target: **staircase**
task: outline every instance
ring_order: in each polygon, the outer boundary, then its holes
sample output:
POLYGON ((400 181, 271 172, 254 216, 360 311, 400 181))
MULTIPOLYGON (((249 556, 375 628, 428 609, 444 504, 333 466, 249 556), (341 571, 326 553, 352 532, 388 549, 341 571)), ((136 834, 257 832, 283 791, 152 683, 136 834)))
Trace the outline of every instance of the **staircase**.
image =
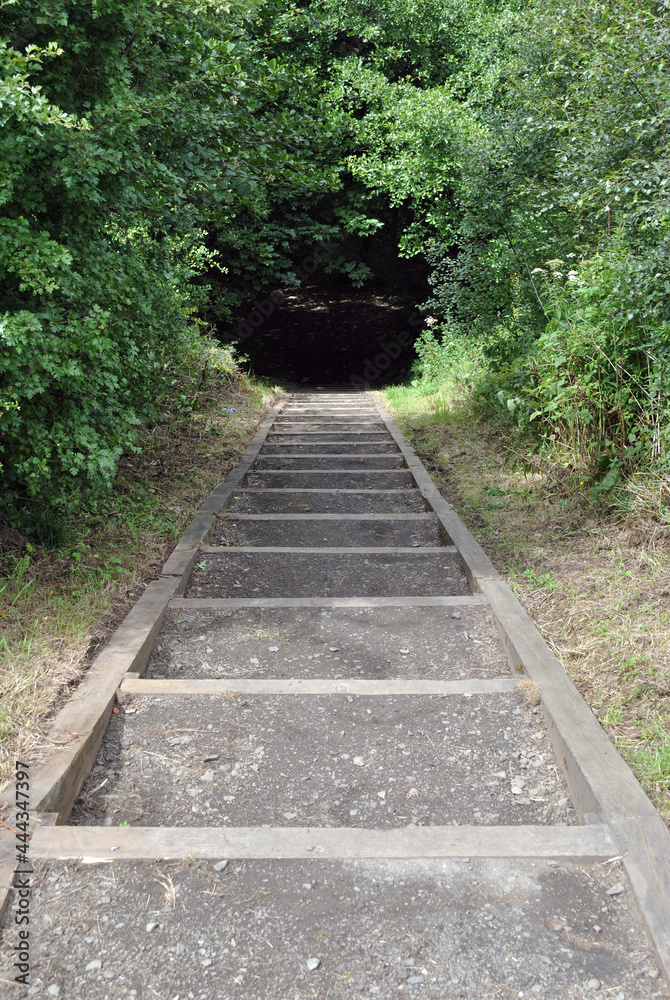
MULTIPOLYGON (((589 786, 588 759, 599 757, 600 745, 587 746, 583 762, 541 701, 544 673, 522 681, 519 648, 530 666, 540 647, 494 569, 436 489, 396 427, 371 394, 321 391, 295 394, 271 415, 238 469, 215 495, 175 551, 159 583, 166 595, 154 631, 119 685, 118 702, 68 826, 49 825, 48 808, 34 839, 34 855, 42 864, 35 904, 53 916, 39 932, 38 964, 69 999, 139 997, 286 1000, 311 997, 558 998, 649 998, 665 995, 647 930, 663 943, 649 907, 642 918, 622 864, 621 840, 589 786), (78 928, 65 946, 61 928, 78 928)), ((547 706, 575 689, 546 681, 547 706)), ((577 748, 593 738, 587 725, 574 739, 577 748)))

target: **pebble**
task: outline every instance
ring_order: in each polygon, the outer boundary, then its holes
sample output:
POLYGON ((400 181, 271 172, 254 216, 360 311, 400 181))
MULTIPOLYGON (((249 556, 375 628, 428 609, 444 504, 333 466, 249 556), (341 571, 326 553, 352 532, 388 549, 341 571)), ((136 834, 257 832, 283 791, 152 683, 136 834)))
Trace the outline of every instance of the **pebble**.
POLYGON ((461 613, 457 611, 453 613, 452 612, 451 617, 453 619, 461 619, 461 613))
POLYGON ((151 921, 146 924, 146 931, 150 933, 151 932, 156 929, 159 925, 159 923, 155 921, 151 921))
POLYGON ((652 979, 657 980, 660 976, 660 974, 658 969, 652 969, 647 972, 647 976, 652 979))
POLYGON ((592 978, 587 983, 587 987, 592 990, 596 991, 601 988, 601 981, 596 978, 592 978))
POLYGON ((220 861, 213 866, 213 870, 218 872, 222 871, 227 867, 229 863, 228 858, 220 861))
POLYGON ((269 646, 268 648, 270 652, 277 652, 279 651, 279 647, 275 646, 269 646))
POLYGON ((357 757, 354 757, 352 763, 357 766, 365 766, 365 762, 363 757, 357 757))
POLYGON ((306 961, 306 966, 309 971, 314 971, 320 967, 321 963, 320 959, 316 958, 311 958, 306 961))
POLYGON ((624 892, 624 885, 621 883, 616 883, 608 889, 606 891, 608 896, 615 896, 620 894, 624 892))
POLYGON ((109 904, 111 901, 111 897, 107 896, 103 896, 97 901, 97 905, 102 905, 109 904))
POLYGON ((549 860, 548 862, 547 860, 547 866, 554 868, 559 867, 559 863, 557 861, 553 860, 549 860))
POLYGON ((401 648, 398 652, 402 655, 408 655, 410 652, 411 651, 407 648, 401 648))
POLYGON ((202 782, 212 782, 214 779, 214 772, 208 769, 199 777, 202 782))
POLYGON ((93 972, 98 971, 102 968, 102 963, 100 959, 96 959, 89 962, 85 967, 85 972, 93 972))
POLYGON ((60 993, 60 986, 56 984, 51 984, 47 989, 47 993, 51 996, 58 996, 60 993))
POLYGON ((409 985, 416 985, 423 984, 425 980, 422 975, 417 975, 413 976, 410 976, 407 981, 409 985))

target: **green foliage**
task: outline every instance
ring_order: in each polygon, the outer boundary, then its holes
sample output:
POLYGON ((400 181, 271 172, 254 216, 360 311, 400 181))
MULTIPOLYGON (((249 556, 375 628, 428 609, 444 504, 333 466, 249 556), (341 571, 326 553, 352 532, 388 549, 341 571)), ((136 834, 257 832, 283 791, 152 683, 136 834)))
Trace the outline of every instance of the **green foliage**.
POLYGON ((267 285, 299 286, 302 259, 324 245, 323 271, 345 274, 359 287, 374 276, 364 249, 380 239, 395 240, 401 256, 423 256, 432 269, 432 297, 423 306, 441 325, 418 342, 417 378, 426 387, 454 378, 475 389, 503 418, 545 443, 560 442, 587 460, 596 493, 645 462, 667 468, 670 248, 668 10, 660 0, 576 0, 569 8, 557 0, 396 0, 375 6, 361 0, 322 0, 317 4, 275 0, 24 0, 0 5, 0 460, 6 516, 20 523, 71 515, 81 501, 109 488, 119 461, 189 355, 204 320, 232 324, 238 307, 267 285))
POLYGON ((340 184, 332 163, 319 163, 319 149, 332 141, 335 125, 324 125, 308 75, 265 57, 255 33, 262 4, 191 0, 162 4, 124 0, 30 0, 0 7, 0 110, 4 126, 0 139, 0 271, 0 452, 6 515, 28 528, 45 508, 73 511, 85 496, 110 487, 121 452, 133 446, 137 426, 150 416, 197 331, 196 312, 206 307, 214 280, 221 312, 262 283, 290 270, 289 241, 302 228, 303 239, 324 231, 305 211, 294 228, 272 226, 270 189, 279 204, 319 196, 340 184))
MULTIPOLYGON (((669 318, 668 313, 670 227, 667 134, 670 111, 670 80, 666 66, 669 29, 666 3, 578 0, 568 8, 558 0, 530 0, 500 4, 473 1, 458 6, 467 42, 445 75, 392 77, 379 59, 352 55, 339 69, 338 85, 356 113, 359 147, 349 160, 354 175, 398 204, 411 202, 414 216, 399 243, 405 253, 423 253, 432 266, 433 297, 424 305, 451 330, 483 346, 489 365, 479 391, 491 408, 526 433, 535 433, 547 444, 561 443, 589 466, 595 494, 611 488, 620 476, 643 464, 668 465, 669 318)), ((439 378, 440 357, 448 371, 449 349, 426 337, 418 344, 419 370, 428 385, 439 378)))
POLYGON ((544 282, 551 319, 535 346, 535 355, 528 365, 530 383, 526 392, 533 410, 529 421, 540 420, 543 435, 560 440, 574 452, 588 455, 595 484, 594 495, 615 485, 621 473, 630 473, 644 455, 656 459, 668 454, 669 390, 668 360, 670 329, 667 323, 645 325, 645 289, 637 284, 644 265, 631 256, 625 244, 584 261, 568 273, 565 284, 560 271, 544 282))
POLYGON ((447 382, 454 388, 458 387, 462 390, 471 391, 480 383, 488 367, 483 344, 471 338, 466 338, 447 328, 441 330, 438 338, 430 329, 423 333, 416 343, 417 359, 414 366, 414 371, 417 377, 412 383, 415 387, 420 385, 428 394, 447 382))

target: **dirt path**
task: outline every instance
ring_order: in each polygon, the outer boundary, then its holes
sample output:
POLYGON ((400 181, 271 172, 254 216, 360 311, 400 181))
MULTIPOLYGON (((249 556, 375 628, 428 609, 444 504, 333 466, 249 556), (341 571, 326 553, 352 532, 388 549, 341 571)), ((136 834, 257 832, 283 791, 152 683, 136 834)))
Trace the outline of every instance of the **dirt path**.
MULTIPOLYGON (((306 1000, 310 998, 511 998, 647 1000, 668 996, 662 973, 668 950, 668 834, 650 804, 480 549, 439 495, 399 432, 368 394, 297 394, 266 423, 236 474, 209 500, 109 653, 56 722, 54 734, 70 733, 70 740, 34 778, 34 813, 29 995, 105 1000, 158 997, 162 1000, 306 1000)), ((27 987, 13 984, 18 894, 9 893, 1 950, 4 997, 23 997, 27 987)), ((12 866, 12 834, 3 835, 5 881, 12 866)))

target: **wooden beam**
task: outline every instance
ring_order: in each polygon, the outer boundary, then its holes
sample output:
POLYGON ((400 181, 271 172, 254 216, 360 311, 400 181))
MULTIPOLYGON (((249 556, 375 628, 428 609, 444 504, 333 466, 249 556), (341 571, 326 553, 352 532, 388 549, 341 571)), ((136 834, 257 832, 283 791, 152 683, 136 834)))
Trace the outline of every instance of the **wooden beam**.
POLYGON ((220 610, 242 608, 321 608, 344 607, 449 607, 480 606, 489 605, 485 596, 478 594, 464 596, 430 597, 403 596, 399 597, 344 597, 334 598, 322 597, 300 598, 175 598, 170 603, 171 608, 183 610, 220 610))
POLYGON ((355 494, 365 496, 372 494, 391 494, 395 496, 407 496, 408 492, 412 492, 412 488, 393 488, 383 489, 373 488, 369 489, 341 488, 314 488, 288 487, 284 488, 268 487, 260 487, 254 488, 242 487, 232 491, 236 494, 249 493, 280 493, 284 494, 288 492, 309 494, 314 493, 325 493, 329 495, 338 494, 355 494))
POLYGON ((380 680, 354 679, 330 679, 308 678, 269 679, 239 678, 215 679, 151 679, 126 676, 121 685, 121 691, 137 696, 170 697, 241 694, 294 695, 320 695, 343 694, 378 697, 390 695, 417 696, 431 695, 452 696, 468 696, 512 693, 518 685, 518 678, 506 677, 487 679, 472 678, 447 681, 397 678, 380 680))
POLYGON ((225 555, 236 554, 293 554, 344 555, 384 555, 397 554, 423 556, 423 555, 456 557, 459 553, 454 545, 426 547, 346 547, 324 546, 320 547, 278 546, 208 546, 201 549, 199 553, 225 555))
POLYGON ((298 521, 306 520, 325 521, 437 521, 437 517, 433 512, 419 513, 390 513, 386 514, 368 513, 353 514, 341 513, 297 513, 245 514, 228 511, 225 515, 220 515, 220 520, 230 524, 239 521, 283 521, 287 520, 298 521))
POLYGON ((615 846, 607 827, 595 826, 476 826, 416 827, 387 830, 348 828, 223 828, 172 827, 154 828, 57 827, 37 830, 32 843, 32 856, 39 860, 68 860, 114 862, 141 860, 222 859, 280 859, 465 858, 528 858, 603 861, 613 856, 615 846))

